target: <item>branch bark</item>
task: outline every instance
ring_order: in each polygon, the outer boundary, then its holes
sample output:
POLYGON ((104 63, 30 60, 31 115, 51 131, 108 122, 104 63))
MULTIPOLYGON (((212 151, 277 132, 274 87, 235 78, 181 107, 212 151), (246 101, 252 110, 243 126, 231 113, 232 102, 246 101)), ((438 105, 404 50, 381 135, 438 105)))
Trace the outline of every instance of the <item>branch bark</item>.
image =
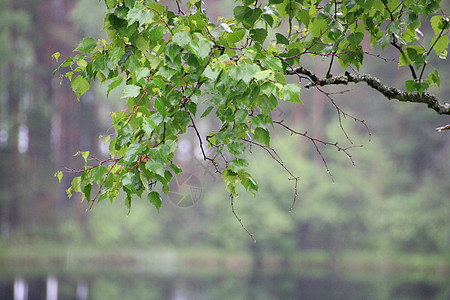
POLYGON ((439 132, 443 131, 444 130, 450 130, 450 124, 440 127, 436 128, 435 130, 439 132))
POLYGON ((348 85, 348 83, 355 83, 364 82, 372 88, 379 92, 389 99, 397 99, 398 101, 407 102, 422 103, 427 104, 428 107, 434 110, 439 114, 446 115, 450 115, 450 103, 445 102, 441 104, 434 95, 425 92, 421 94, 416 92, 410 93, 402 91, 399 89, 382 84, 380 80, 369 74, 352 74, 346 71, 344 75, 343 74, 327 79, 320 79, 312 72, 302 67, 300 67, 293 70, 288 70, 286 71, 288 75, 300 74, 308 76, 311 80, 313 82, 305 87, 317 86, 336 85, 348 85))

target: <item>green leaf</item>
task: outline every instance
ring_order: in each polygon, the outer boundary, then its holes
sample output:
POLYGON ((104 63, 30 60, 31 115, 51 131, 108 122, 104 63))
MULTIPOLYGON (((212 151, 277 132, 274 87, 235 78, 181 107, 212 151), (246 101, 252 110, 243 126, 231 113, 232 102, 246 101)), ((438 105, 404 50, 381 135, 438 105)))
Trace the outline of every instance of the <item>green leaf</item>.
POLYGON ((273 72, 272 70, 264 70, 262 71, 257 72, 254 74, 254 78, 259 81, 263 80, 264 79, 265 79, 270 76, 273 72))
POLYGON ((79 100, 81 96, 89 90, 90 86, 89 82, 87 80, 80 76, 77 76, 72 80, 71 87, 73 91, 74 91, 76 95, 78 100, 79 100))
POLYGON ((153 79, 152 83, 158 87, 161 91, 165 91, 166 87, 166 83, 159 77, 153 77, 153 79))
POLYGON ((135 168, 133 176, 132 185, 139 197, 141 197, 142 193, 144 190, 144 186, 140 177, 140 172, 137 168, 136 170, 135 168))
POLYGON ((113 173, 109 173, 105 181, 105 182, 104 186, 108 188, 109 188, 113 187, 116 183, 116 180, 118 180, 118 176, 114 175, 113 173))
POLYGON ((257 100, 257 104, 259 108, 260 108, 262 113, 267 115, 275 109, 276 106, 277 108, 278 102, 275 96, 272 95, 268 96, 264 94, 262 96, 261 94, 257 100))
POLYGON ((399 68, 401 66, 408 65, 412 65, 413 63, 409 57, 407 53, 408 52, 404 52, 404 53, 400 55, 399 64, 398 63, 399 68))
POLYGON ((126 152, 123 157, 123 161, 129 164, 133 164, 138 160, 138 156, 146 147, 146 145, 144 144, 138 143, 134 143, 129 146, 126 152))
POLYGON ((253 136, 255 140, 264 144, 269 147, 270 145, 270 134, 268 130, 263 128, 258 127, 258 128, 255 129, 253 136))
POLYGON ((244 159, 238 159, 234 160, 229 163, 229 167, 233 172, 238 173, 244 170, 248 167, 249 163, 244 159))
POLYGON ((364 37, 364 34, 360 32, 354 32, 356 33, 351 33, 347 38, 348 41, 352 44, 358 46, 362 41, 364 37))
POLYGON ((252 116, 251 122, 253 126, 263 128, 265 129, 267 125, 266 115, 260 114, 253 117, 252 116))
POLYGON ((79 192, 81 192, 81 187, 80 189, 81 181, 81 177, 75 177, 72 181, 71 183, 72 191, 79 192))
POLYGON ((398 19, 388 24, 386 28, 386 32, 390 34, 395 34, 399 36, 401 35, 401 31, 403 26, 402 20, 400 19, 398 19))
POLYGON ((129 72, 133 72, 142 66, 141 61, 134 55, 132 55, 128 57, 128 58, 125 62, 125 67, 129 72))
POLYGON ((254 29, 250 30, 250 35, 256 42, 263 43, 267 36, 267 30, 260 28, 256 28, 258 29, 254 29))
POLYGON ((109 69, 107 65, 107 58, 105 55, 101 55, 94 60, 92 65, 94 70, 100 72, 106 77, 107 77, 109 73, 109 69))
POLYGON ((109 169, 105 166, 102 166, 102 165, 92 169, 91 173, 92 179, 100 185, 103 180, 105 180, 105 175, 107 174, 108 170, 109 169))
POLYGON ((241 123, 245 120, 248 115, 248 110, 246 109, 240 109, 236 111, 234 115, 235 115, 235 122, 237 123, 241 123))
POLYGON ((239 178, 241 179, 241 183, 244 188, 248 191, 252 192, 253 195, 256 196, 255 192, 258 191, 258 185, 255 180, 251 177, 251 175, 245 172, 243 172, 239 174, 239 178))
POLYGON ((386 34, 384 35, 375 42, 383 49, 392 42, 393 38, 391 34, 386 34))
POLYGON ((158 73, 158 75, 159 75, 169 80, 178 72, 176 69, 170 68, 166 66, 162 66, 158 73))
POLYGON ((72 197, 73 187, 72 186, 70 187, 66 190, 67 195, 69 199, 72 197))
POLYGON ((159 23, 154 23, 150 25, 147 30, 148 30, 148 35, 152 41, 159 41, 164 36, 166 29, 164 26, 159 23))
POLYGON ((76 51, 84 53, 90 53, 94 50, 97 45, 97 41, 93 38, 91 37, 87 37, 82 40, 74 51, 76 51))
POLYGON ((73 64, 73 60, 74 62, 73 58, 69 57, 66 60, 60 64, 53 72, 52 76, 54 77, 56 73, 60 70, 65 67, 72 66, 73 64))
POLYGON ((158 192, 154 191, 151 191, 147 196, 148 199, 151 204, 157 209, 158 212, 158 214, 162 205, 162 201, 160 196, 158 192))
POLYGON ((405 22, 408 27, 414 29, 419 27, 420 25, 420 21, 419 21, 417 13, 412 11, 406 11, 403 16, 405 22))
POLYGON ((268 14, 264 14, 260 17, 271 27, 273 26, 274 19, 273 19, 272 15, 268 14))
POLYGON ((151 21, 153 17, 153 14, 151 10, 147 8, 143 5, 138 5, 129 10, 127 17, 128 22, 128 26, 132 25, 133 23, 137 22, 141 25, 145 24, 151 21))
POLYGON ((113 79, 112 79, 108 86, 107 92, 107 96, 109 96, 110 91, 118 87, 122 84, 124 78, 122 77, 117 77, 113 79))
POLYGON ((228 144, 227 145, 227 149, 230 153, 231 154, 237 157, 244 153, 244 152, 246 148, 244 144, 239 142, 233 142, 228 144))
POLYGON ((253 64, 240 64, 234 68, 230 69, 230 75, 233 79, 238 80, 242 79, 245 83, 246 84, 248 85, 255 75, 260 69, 261 68, 257 65, 253 64), (234 75, 232 72, 234 72, 235 71, 234 75))
POLYGON ((297 19, 300 24, 302 23, 306 25, 308 28, 310 20, 310 18, 311 20, 308 9, 305 7, 303 7, 303 8, 299 10, 297 15, 297 19))
POLYGON ((328 25, 326 20, 324 19, 315 18, 310 27, 310 29, 312 37, 318 37, 324 33, 327 29, 327 27, 328 25))
POLYGON ((170 43, 172 44, 168 44, 165 49, 165 53, 169 59, 173 62, 175 61, 176 55, 177 57, 180 53, 181 48, 176 44, 174 43, 170 43))
POLYGON ((120 178, 120 182, 121 182, 123 186, 131 186, 132 184, 133 178, 133 174, 129 172, 127 173, 126 173, 120 178))
POLYGON ((79 152, 82 156, 85 162, 87 162, 88 159, 90 154, 90 151, 82 151, 84 152, 79 152))
POLYGON ((91 199, 91 194, 92 184, 90 183, 88 184, 87 185, 83 187, 83 191, 82 191, 84 196, 87 200, 89 203, 91 199))
POLYGON ((150 150, 149 156, 155 159, 157 158, 163 160, 161 161, 166 161, 168 158, 169 154, 175 152, 178 146, 177 142, 173 140, 167 140, 166 143, 158 145, 158 146, 150 150))
POLYGON ((171 163, 169 166, 175 173, 177 175, 181 173, 182 171, 183 170, 174 163, 171 163))
POLYGON ((236 6, 233 10, 234 15, 237 21, 243 23, 244 27, 249 28, 253 27, 255 23, 261 15, 263 11, 259 8, 255 8, 253 9, 249 7, 241 6, 236 6))
POLYGON ((246 34, 246 30, 241 28, 236 30, 233 33, 229 33, 226 38, 229 44, 235 44, 243 39, 246 34))
POLYGON ((202 59, 207 59, 211 52, 211 42, 210 42, 203 37, 204 36, 199 33, 194 33, 193 39, 190 44, 190 47, 193 54, 202 59))
POLYGON ((132 197, 133 191, 131 191, 128 187, 124 186, 123 189, 126 193, 125 203, 124 201, 124 203, 128 210, 128 215, 131 211, 132 197))
POLYGON ((182 132, 185 132, 186 129, 190 122, 191 122, 190 115, 187 111, 181 110, 177 112, 176 112, 173 119, 173 126, 178 129, 182 132))
POLYGON ((148 77, 150 75, 150 71, 149 69, 145 67, 141 67, 134 72, 135 78, 137 82, 144 78, 148 77))
POLYGON ((159 113, 156 113, 152 114, 150 118, 155 124, 156 125, 158 125, 162 123, 164 119, 162 115, 159 113))
POLYGON ((439 75, 437 70, 433 71, 435 72, 429 74, 426 81, 431 85, 432 84, 436 84, 439 88, 440 86, 440 80, 439 75))
POLYGON ((400 61, 399 65, 403 65, 401 64, 408 65, 413 64, 418 68, 419 68, 424 65, 424 64, 426 60, 425 50, 423 47, 419 46, 406 46, 404 50, 404 55, 400 55, 400 61))
POLYGON ((125 6, 130 8, 134 7, 136 0, 125 0, 121 1, 124 2, 125 6))
POLYGON ((261 61, 261 65, 265 68, 274 70, 280 72, 284 71, 283 70, 282 64, 280 59, 274 56, 270 56, 265 59, 262 59, 261 61))
POLYGON ((225 182, 227 190, 230 193, 234 196, 237 196, 236 188, 237 178, 237 174, 230 169, 228 168, 222 172, 222 177, 225 182))
POLYGON ((279 33, 275 33, 276 39, 277 44, 289 45, 289 40, 283 35, 279 33))
POLYGON ((152 157, 146 164, 146 168, 151 171, 160 176, 164 178, 165 174, 166 165, 163 159, 159 158, 153 159, 152 157))
POLYGON ((154 102, 154 106, 161 116, 166 117, 167 115, 166 104, 165 106, 164 102, 162 98, 157 98, 154 102))
POLYGON ((100 194, 98 198, 97 203, 99 203, 103 200, 107 198, 108 198, 108 193, 109 191, 107 189, 103 189, 100 194))
POLYGON ((121 98, 125 98, 134 97, 138 96, 140 94, 141 88, 140 86, 132 85, 126 85, 123 91, 121 98))
POLYGON ((157 126, 154 121, 151 118, 145 117, 142 120, 142 128, 145 132, 148 138, 149 137, 150 137, 157 126))
POLYGON ((405 87, 407 92, 411 93, 411 92, 415 91, 415 81, 413 80, 406 80, 405 83, 405 87))
POLYGON ((405 81, 405 87, 407 91, 409 93, 417 91, 420 95, 421 94, 426 91, 429 87, 430 84, 427 82, 421 82, 413 80, 409 80, 405 81))
POLYGON ((186 31, 180 31, 176 33, 175 34, 172 38, 172 41, 179 46, 184 48, 185 47, 191 42, 191 38, 189 33, 186 31))
POLYGON ((450 23, 449 19, 441 16, 433 16, 430 20, 431 25, 435 34, 438 35, 444 30, 449 28, 450 23))
POLYGON ((120 48, 115 48, 110 51, 109 50, 109 55, 110 63, 114 66, 118 64, 124 56, 125 52, 124 49, 120 48))
POLYGON ((60 52, 56 52, 52 55, 52 59, 55 59, 56 61, 57 63, 60 56, 61 56, 60 52))
POLYGON ((438 56, 442 59, 446 59, 448 51, 447 50, 449 42, 449 40, 448 36, 444 36, 435 36, 432 40, 430 44, 433 45, 434 45, 433 48, 438 56))
POLYGON ((302 103, 302 101, 300 99, 300 93, 301 87, 297 84, 288 84, 283 87, 283 99, 286 101, 298 103, 302 103))
POLYGON ((205 69, 202 75, 208 79, 209 79, 210 82, 215 82, 215 81, 218 77, 220 73, 221 72, 217 70, 213 70, 209 64, 205 69))
POLYGON ((119 0, 105 0, 106 5, 109 10, 113 9, 114 8, 118 5, 119 0))
POLYGON ((55 175, 58 179, 61 184, 62 176, 63 178, 63 173, 60 171, 59 171, 55 173, 55 175))
POLYGON ((79 67, 84 70, 86 67, 88 63, 87 62, 85 59, 81 59, 76 62, 79 67))
POLYGON ((202 113, 201 118, 203 118, 209 115, 210 113, 214 108, 214 106, 210 105, 212 106, 210 106, 202 113))

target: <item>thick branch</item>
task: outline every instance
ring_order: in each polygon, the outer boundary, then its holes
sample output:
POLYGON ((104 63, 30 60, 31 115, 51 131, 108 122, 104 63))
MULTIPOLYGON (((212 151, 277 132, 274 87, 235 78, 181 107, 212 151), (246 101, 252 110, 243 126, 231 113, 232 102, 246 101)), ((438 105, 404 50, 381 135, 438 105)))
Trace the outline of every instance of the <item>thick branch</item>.
POLYGON ((450 124, 440 127, 436 128, 436 131, 440 132, 444 130, 450 130, 450 124))
POLYGON ((403 102, 425 103, 439 114, 443 114, 450 115, 450 103, 440 103, 434 95, 427 93, 420 94, 416 92, 410 93, 402 91, 394 87, 383 85, 380 80, 373 76, 368 74, 358 74, 354 75, 347 72, 343 75, 339 75, 329 79, 318 79, 316 75, 310 71, 302 67, 300 67, 293 70, 287 70, 287 75, 302 74, 307 76, 314 82, 306 87, 314 86, 339 85, 346 85, 349 83, 355 83, 364 82, 368 85, 382 94, 389 99, 396 99, 403 102))

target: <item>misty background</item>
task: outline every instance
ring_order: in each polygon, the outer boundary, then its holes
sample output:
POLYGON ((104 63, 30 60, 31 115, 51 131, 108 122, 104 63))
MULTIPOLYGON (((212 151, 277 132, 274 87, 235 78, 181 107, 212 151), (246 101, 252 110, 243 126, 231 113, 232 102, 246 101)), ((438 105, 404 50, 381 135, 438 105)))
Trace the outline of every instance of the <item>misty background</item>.
MULTIPOLYGON (((78 194, 69 199, 65 192, 72 179, 69 173, 60 184, 53 173, 66 167, 79 168, 84 162, 73 154, 80 150, 105 158, 105 147, 98 136, 105 135, 110 125, 109 112, 124 109, 119 90, 106 97, 106 87, 97 85, 78 102, 67 81, 61 82, 57 73, 52 79, 53 70, 59 65, 50 58, 55 51, 69 57, 83 36, 106 38, 101 30, 105 9, 103 1, 33 0, 0 0, 0 185, 0 299, 10 299, 25 285, 29 299, 43 299, 56 279, 57 294, 62 299, 296 299, 300 293, 306 299, 448 299, 450 295, 450 140, 448 132, 436 133, 435 128, 449 123, 449 116, 440 116, 423 105, 389 101, 362 84, 333 89, 337 91, 352 90, 332 96, 340 108, 368 124, 371 138, 363 125, 350 119, 343 119, 343 126, 355 145, 364 145, 350 150, 355 167, 345 154, 330 147, 320 147, 334 179, 333 183, 319 155, 310 141, 272 129, 271 143, 291 171, 298 177, 298 198, 293 211, 289 212, 296 188, 283 169, 264 152, 254 148, 247 158, 260 189, 256 197, 242 190, 234 207, 241 220, 258 241, 254 244, 231 212, 229 196, 219 174, 199 156, 195 132, 188 133, 182 138, 176 158, 184 173, 194 177, 195 192, 180 182, 180 193, 191 196, 192 203, 175 204, 174 197, 165 197, 160 213, 144 199, 134 198, 130 214, 120 197, 113 204, 106 199, 89 210, 78 194)), ((284 102, 273 114, 273 119, 287 121, 294 129, 331 142, 349 143, 340 127, 335 107, 320 92, 303 88, 301 95, 303 106, 284 102)), ((362 72, 371 73, 387 84, 401 88, 408 75, 407 68, 398 73, 396 63, 368 57, 362 72)), ((435 60, 432 64, 439 69, 442 86, 431 91, 448 102, 450 66, 447 60, 435 60)), ((212 23, 220 15, 232 17, 233 1, 204 1, 212 23)), ((323 76, 329 65, 317 57, 315 61, 305 60, 305 66, 323 76)), ((199 122, 199 129, 204 135, 210 131, 210 119, 199 122)))

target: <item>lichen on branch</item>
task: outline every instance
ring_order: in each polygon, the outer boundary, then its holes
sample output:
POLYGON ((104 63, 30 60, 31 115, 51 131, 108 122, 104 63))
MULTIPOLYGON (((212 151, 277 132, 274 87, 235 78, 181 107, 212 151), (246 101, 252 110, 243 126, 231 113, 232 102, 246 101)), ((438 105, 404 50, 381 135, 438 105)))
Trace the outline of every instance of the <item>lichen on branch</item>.
POLYGON ((312 81, 305 87, 335 85, 348 85, 348 83, 355 83, 364 82, 369 86, 383 95, 388 99, 396 99, 403 102, 424 103, 430 108, 434 110, 439 114, 446 115, 450 115, 450 103, 444 102, 445 103, 440 103, 436 96, 426 92, 419 94, 418 92, 408 93, 397 88, 385 85, 377 78, 369 74, 352 74, 347 71, 343 74, 326 79, 327 78, 322 79, 318 78, 314 73, 302 67, 300 67, 293 70, 287 70, 287 75, 301 74, 306 76, 312 81))

